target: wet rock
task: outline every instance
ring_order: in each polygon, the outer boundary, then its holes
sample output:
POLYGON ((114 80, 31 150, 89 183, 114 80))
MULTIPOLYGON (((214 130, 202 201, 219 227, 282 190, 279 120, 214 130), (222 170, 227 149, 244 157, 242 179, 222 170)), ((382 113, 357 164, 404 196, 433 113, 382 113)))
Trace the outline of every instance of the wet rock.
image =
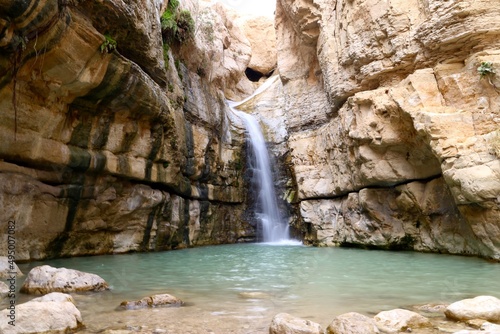
POLYGON ((13 271, 14 272, 16 273, 16 276, 22 276, 23 274, 15 263, 9 262, 9 261, 8 257, 4 256, 0 256, 0 278, 7 278, 11 276, 13 271), (13 269, 10 267, 13 266, 13 269))
POLYGON ((35 267, 29 273, 21 289, 21 292, 31 294, 46 294, 52 292, 73 292, 96 291, 101 291, 109 289, 107 282, 97 275, 76 270, 63 268, 56 268, 46 265, 43 266, 35 267))
POLYGON ((269 331, 270 334, 323 334, 323 328, 318 324, 301 318, 295 317, 289 314, 285 313, 280 313, 275 316, 272 321, 269 331))
POLYGON ((182 300, 176 297, 169 294, 158 294, 160 295, 155 295, 143 298, 139 300, 135 301, 124 301, 120 304, 120 308, 127 309, 138 309, 152 307, 150 308, 157 307, 181 307, 184 303, 182 300))
POLYGON ((254 291, 252 292, 243 292, 239 293, 239 295, 241 298, 248 299, 269 299, 271 296, 268 294, 264 292, 258 291, 254 291))
POLYGON ((377 314, 374 318, 378 328, 384 332, 388 332, 391 333, 401 331, 411 331, 412 329, 432 326, 430 321, 425 317, 417 313, 410 311, 402 309, 393 309, 395 310, 384 311, 377 314))
POLYGON ((473 319, 482 319, 494 322, 500 322, 500 301, 498 298, 491 296, 480 296, 470 299, 466 299, 450 304, 445 311, 446 317, 453 320, 463 321, 473 319))
POLYGON ((377 327, 376 323, 373 319, 361 314, 354 312, 350 312, 336 317, 328 327, 326 334, 356 334, 360 333, 369 334, 373 334, 380 333, 377 327))
POLYGON ((72 330, 76 329, 82 325, 82 318, 80 312, 73 303, 73 300, 71 296, 58 293, 52 293, 47 295, 16 306, 14 327, 3 319, 9 319, 10 309, 1 310, 0 315, 2 320, 0 323, 0 333, 7 334, 30 334, 39 333, 62 334, 72 330))

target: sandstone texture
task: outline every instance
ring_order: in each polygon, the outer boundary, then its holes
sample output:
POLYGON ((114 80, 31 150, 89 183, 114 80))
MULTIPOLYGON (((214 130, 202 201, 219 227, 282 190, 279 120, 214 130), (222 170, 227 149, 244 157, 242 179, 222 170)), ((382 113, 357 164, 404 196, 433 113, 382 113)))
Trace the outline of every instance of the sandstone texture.
POLYGON ((376 334, 380 333, 377 327, 375 320, 364 315, 354 312, 344 314, 340 315, 334 318, 332 322, 327 328, 326 334, 354 334, 361 333, 372 334, 376 334))
POLYGON ((278 66, 285 102, 283 106, 290 159, 287 163, 292 172, 297 197, 289 199, 299 205, 298 219, 303 220, 302 232, 309 243, 319 245, 334 245, 478 255, 500 260, 500 165, 499 144, 500 102, 498 73, 481 76, 477 68, 485 62, 498 71, 500 65, 498 37, 500 33, 500 10, 487 1, 464 2, 349 0, 278 0, 276 14, 278 66))
POLYGON ((97 275, 89 273, 85 273, 77 270, 62 268, 55 268, 47 265, 43 265, 32 269, 28 274, 21 288, 21 292, 31 294, 46 294, 52 292, 74 292, 97 291, 109 290, 108 284, 102 278, 97 275))
MULTIPOLYGON (((52 293, 47 295, 16 306, 15 326, 10 325, 4 320, 0 322, 0 332, 6 334, 32 334, 39 333, 62 334, 79 328, 82 324, 82 318, 79 310, 77 309, 71 296, 57 293, 52 293)), ((8 319, 9 309, 0 311, 1 319, 8 319)))
POLYGON ((169 294, 162 294, 158 295, 154 295, 149 297, 146 297, 136 301, 125 301, 120 304, 120 308, 129 309, 137 309, 155 307, 177 307, 181 306, 185 303, 178 298, 169 294))
POLYGON ((270 326, 269 333, 272 334, 319 334, 323 333, 323 328, 319 324, 303 319, 295 317, 289 314, 284 313, 280 313, 274 317, 270 326))
MULTIPOLYGON (((168 44, 162 40, 161 16, 166 9, 168 1, 143 0, 128 4, 118 1, 97 2, 44 0, 21 2, 5 1, 1 3, 0 72, 0 230, 6 231, 8 222, 15 221, 16 260, 29 260, 55 257, 172 249, 209 244, 230 243, 255 238, 255 227, 241 217, 245 199, 243 174, 244 158, 244 134, 242 128, 234 125, 234 117, 229 114, 223 96, 243 97, 254 89, 244 72, 251 58, 250 44, 241 29, 233 23, 233 16, 219 4, 201 4, 191 1, 182 2, 180 10, 188 10, 194 22, 193 38, 168 44), (116 41, 116 49, 106 49, 110 39, 116 41)), ((2 245, 7 242, 7 234, 1 233, 2 245)), ((7 248, 1 247, 0 255, 7 255, 7 248)))
POLYGON ((455 320, 462 321, 474 319, 482 319, 500 324, 500 301, 498 298, 491 296, 479 296, 474 298, 461 300, 451 304, 446 308, 445 313, 446 317, 455 320))

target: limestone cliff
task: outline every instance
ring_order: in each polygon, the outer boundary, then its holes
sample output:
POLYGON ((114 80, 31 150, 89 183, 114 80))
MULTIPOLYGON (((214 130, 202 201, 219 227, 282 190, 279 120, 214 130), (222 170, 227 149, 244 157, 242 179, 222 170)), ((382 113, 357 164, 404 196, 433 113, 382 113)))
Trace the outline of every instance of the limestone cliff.
MULTIPOLYGON (((160 15, 167 9, 167 2, 148 0, 130 2, 114 1, 80 1, 0 1, 0 227, 3 245, 6 238, 8 221, 15 221, 17 260, 27 260, 51 257, 169 249, 197 245, 235 242, 254 238, 254 227, 240 219, 245 195, 242 175, 244 139, 243 130, 228 112, 223 94, 239 96, 254 88, 244 81, 244 72, 250 60, 249 42, 220 6, 211 4, 201 7, 196 3, 184 2, 179 10, 187 10, 194 21, 194 37, 181 41, 164 41, 160 15)), ((0 254, 7 252, 7 247, 1 247, 0 254)))
POLYGON ((297 185, 297 199, 307 241, 319 245, 347 245, 374 248, 411 249, 423 251, 479 255, 500 260, 500 129, 500 75, 486 75, 482 78, 476 69, 484 62, 500 74, 500 8, 490 1, 308 0, 278 0, 276 13, 278 60, 278 68, 283 86, 291 162, 297 185))

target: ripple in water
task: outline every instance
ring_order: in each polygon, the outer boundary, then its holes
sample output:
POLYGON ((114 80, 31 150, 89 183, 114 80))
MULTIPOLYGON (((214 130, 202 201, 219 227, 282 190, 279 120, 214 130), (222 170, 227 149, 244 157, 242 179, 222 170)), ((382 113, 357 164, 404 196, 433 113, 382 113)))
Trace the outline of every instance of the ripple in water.
MULTIPOLYGON (((355 249, 298 247, 296 243, 292 245, 247 244, 216 246, 165 252, 62 259, 42 262, 56 267, 65 267, 98 274, 113 287, 109 292, 76 296, 77 306, 81 311, 87 328, 83 333, 95 333, 106 328, 117 328, 145 326, 150 329, 163 328, 169 333, 183 332, 206 333, 207 328, 219 333, 242 333, 265 332, 274 314, 285 312, 314 321, 327 326, 336 315, 352 311, 369 314, 383 310, 433 302, 444 303, 484 294, 500 297, 500 265, 475 258, 407 252, 368 251, 355 249), (120 301, 137 299, 157 293, 171 293, 187 302, 188 307, 127 311, 116 311, 120 301)), ((20 264, 24 272, 42 263, 20 264)), ((30 296, 22 296, 20 302, 27 300, 30 296)))

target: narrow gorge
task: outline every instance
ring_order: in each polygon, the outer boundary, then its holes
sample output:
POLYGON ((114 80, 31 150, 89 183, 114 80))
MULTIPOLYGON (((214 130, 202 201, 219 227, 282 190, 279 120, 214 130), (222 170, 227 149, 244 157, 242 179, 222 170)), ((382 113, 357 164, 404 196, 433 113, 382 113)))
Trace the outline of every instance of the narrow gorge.
MULTIPOLYGON (((230 110, 225 99, 240 101, 254 92, 267 77, 278 76, 264 92, 241 104, 241 109, 254 115, 260 122, 274 160, 279 202, 294 237, 315 246, 339 246, 473 255, 500 261, 500 8, 494 1, 390 0, 277 0, 275 18, 244 16, 216 2, 141 0, 137 1, 33 0, 29 1, 0 1, 0 228, 6 232, 9 220, 16 223, 17 261, 89 255, 168 250, 198 246, 256 241, 258 227, 250 209, 249 183, 246 174, 246 145, 244 124, 230 110)), ((6 256, 7 248, 0 248, 0 255, 6 256)))

